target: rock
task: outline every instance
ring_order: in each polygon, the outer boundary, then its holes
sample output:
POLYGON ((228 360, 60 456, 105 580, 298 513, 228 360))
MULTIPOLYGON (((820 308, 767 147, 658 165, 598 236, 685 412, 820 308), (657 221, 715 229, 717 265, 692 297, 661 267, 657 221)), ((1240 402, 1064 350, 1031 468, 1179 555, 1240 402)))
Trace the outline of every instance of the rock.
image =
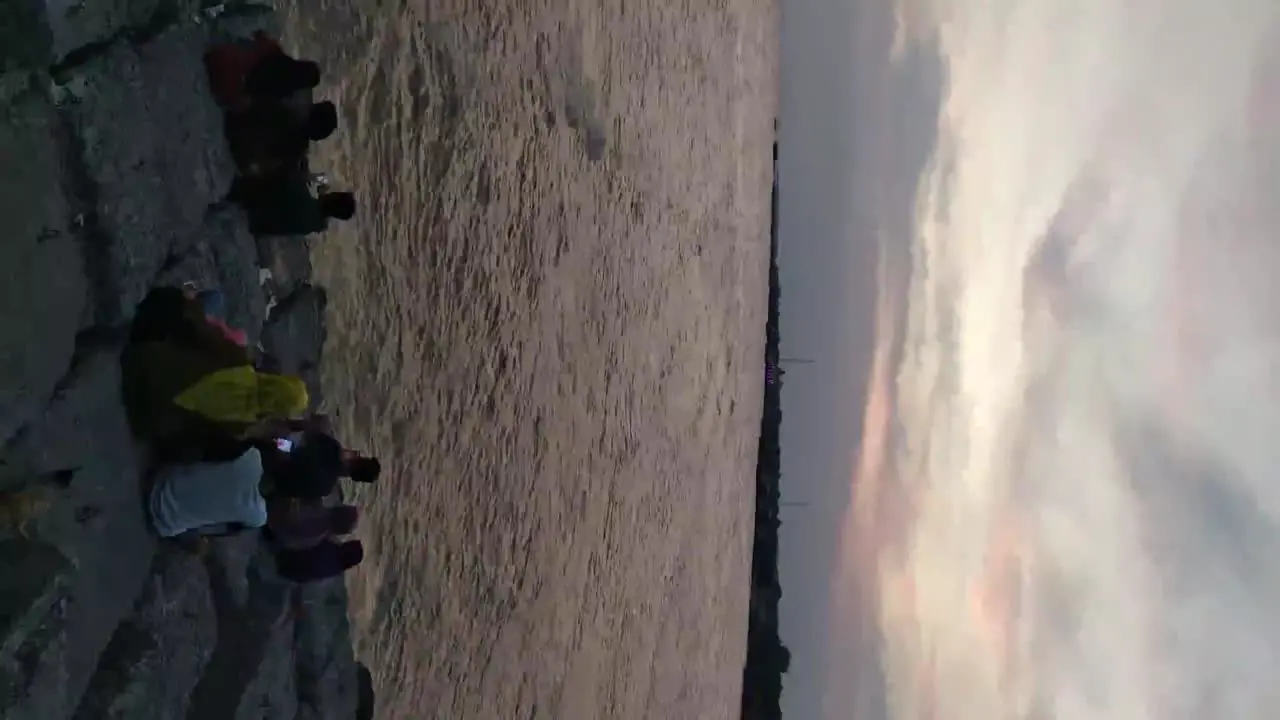
MULTIPOLYGON (((15 718, 58 717, 47 713, 59 710, 62 694, 53 697, 32 692, 37 668, 44 663, 60 667, 65 650, 64 616, 69 578, 74 569, 72 562, 49 543, 15 539, 0 542, 0 566, 5 569, 0 578, 0 717, 15 718)), ((65 675, 61 685, 53 684, 54 689, 65 688, 65 675)))
POLYGON ((143 591, 131 616, 119 625, 99 659, 97 669, 74 715, 75 720, 166 720, 185 716, 190 696, 212 654, 217 633, 208 577, 199 559, 172 546, 166 546, 158 552, 143 591))
POLYGON ((270 5, 260 3, 236 1, 224 4, 226 8, 213 23, 212 40, 216 42, 226 42, 252 38, 255 32, 261 30, 274 37, 281 36, 282 24, 270 5))
POLYGON ((311 280, 312 271, 311 254, 307 236, 271 236, 256 238, 260 266, 270 271, 271 279, 267 287, 268 294, 275 298, 286 298, 311 280))
POLYGON ((59 58, 73 57, 85 48, 108 42, 127 34, 144 37, 173 22, 184 13, 189 13, 197 3, 171 0, 46 0, 48 25, 52 32, 54 55, 59 58))
POLYGON ((318 366, 325 340, 324 320, 328 297, 323 290, 311 285, 303 285, 292 294, 280 301, 273 311, 263 332, 263 345, 266 352, 277 361, 279 372, 297 375, 307 382, 315 406, 319 404, 320 392, 318 366))
POLYGON ((217 580, 223 583, 230 593, 229 598, 240 608, 244 608, 249 602, 250 587, 248 578, 251 564, 260 548, 260 534, 256 532, 209 538, 209 555, 212 560, 209 572, 219 574, 217 580))
MULTIPOLYGON (((102 347, 80 357, 59 394, 12 451, 28 467, 47 469, 79 465, 70 483, 65 501, 42 525, 42 536, 79 564, 71 582, 66 618, 66 663, 41 662, 34 674, 34 692, 74 705, 95 670, 97 659, 118 625, 133 608, 151 566, 155 545, 140 496, 143 458, 132 439, 119 398, 119 356, 113 347, 102 347), (101 509, 96 523, 76 523, 75 508, 88 506, 101 509)), ((38 717, 66 717, 64 713, 38 717)))
POLYGON ((294 619, 290 615, 274 625, 271 629, 258 671, 242 695, 240 704, 236 711, 235 720, 294 720, 298 712, 298 698, 296 686, 296 665, 294 648, 295 626, 294 619))
POLYGON ((374 681, 370 669, 362 662, 357 664, 357 701, 356 720, 372 720, 376 709, 376 698, 374 681))
POLYGON ((0 74, 22 69, 28 70, 46 67, 52 59, 54 38, 47 22, 46 3, 42 0, 0 0, 0 74))
POLYGON ((358 695, 358 680, 349 619, 347 590, 341 577, 298 586, 301 608, 296 624, 295 640, 299 709, 298 720, 323 720, 353 717, 357 709, 358 695))
POLYGON ((266 300, 260 283, 256 244, 247 227, 247 222, 241 213, 232 206, 218 203, 207 213, 200 229, 187 242, 177 245, 171 253, 170 260, 155 278, 155 285, 181 286, 184 282, 194 282, 200 289, 219 287, 226 296, 226 314, 229 325, 246 330, 251 345, 258 342, 267 313, 266 300))
POLYGON ((210 567, 209 574, 218 626, 217 643, 205 673, 191 693, 188 720, 225 720, 236 716, 247 703, 252 706, 264 684, 263 677, 279 671, 266 665, 280 658, 279 653, 273 653, 272 642, 280 625, 288 623, 288 588, 262 569, 269 561, 261 556, 249 565, 247 602, 241 602, 225 581, 229 573, 210 567))
POLYGON ((5 242, 0 244, 0 314, 4 323, 0 338, 0 438, 8 439, 41 409, 70 364, 87 291, 80 249, 68 229, 71 215, 62 190, 59 169, 59 150, 55 142, 57 118, 52 105, 37 92, 27 92, 0 109, 0 157, 5 158, 7 172, 0 178, 0 215, 6 219, 5 242))
POLYGON ((189 242, 176 246, 170 255, 169 260, 153 281, 153 287, 166 286, 179 287, 187 282, 191 282, 201 289, 220 287, 219 271, 212 244, 214 238, 206 236, 204 232, 192 236, 189 242))
POLYGON ((134 306, 143 296, 180 239, 184 244, 201 230, 207 209, 227 193, 234 169, 222 135, 221 113, 208 93, 202 59, 205 36, 202 27, 181 25, 165 31, 140 48, 126 42, 113 43, 103 54, 60 75, 76 96, 64 110, 79 144, 79 198, 95 213, 100 236, 92 257, 100 272, 95 278, 101 324, 115 324, 130 317, 134 306))
POLYGON ((227 297, 227 319, 231 325, 245 330, 252 346, 260 340, 267 313, 266 301, 259 277, 258 249, 253 236, 249 233, 247 220, 238 209, 230 205, 221 205, 208 215, 206 227, 217 263, 219 282, 227 297))

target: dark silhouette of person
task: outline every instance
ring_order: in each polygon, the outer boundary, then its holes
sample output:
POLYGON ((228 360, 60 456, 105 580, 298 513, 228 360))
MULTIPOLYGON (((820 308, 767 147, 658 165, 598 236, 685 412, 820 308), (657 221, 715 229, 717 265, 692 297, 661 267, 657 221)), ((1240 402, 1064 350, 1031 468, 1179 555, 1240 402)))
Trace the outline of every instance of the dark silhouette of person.
POLYGON ((319 82, 321 74, 319 65, 312 61, 295 59, 288 55, 274 38, 259 29, 250 40, 221 43, 210 48, 203 56, 211 92, 220 106, 230 112, 244 111, 255 101, 281 101, 299 92, 315 88, 319 82))
POLYGON ((301 167, 290 171, 255 178, 241 177, 234 181, 229 199, 241 206, 247 214, 251 232, 255 235, 296 235, 322 233, 328 228, 330 220, 349 220, 354 216, 356 209, 355 196, 349 192, 322 192, 317 196, 312 194, 309 175, 301 167))
POLYGON ((327 138, 337 129, 338 115, 336 107, 332 102, 324 101, 310 105, 305 114, 300 115, 295 109, 285 104, 269 102, 257 103, 244 112, 227 114, 224 125, 228 146, 241 174, 249 176, 268 176, 303 166, 311 143, 327 138))

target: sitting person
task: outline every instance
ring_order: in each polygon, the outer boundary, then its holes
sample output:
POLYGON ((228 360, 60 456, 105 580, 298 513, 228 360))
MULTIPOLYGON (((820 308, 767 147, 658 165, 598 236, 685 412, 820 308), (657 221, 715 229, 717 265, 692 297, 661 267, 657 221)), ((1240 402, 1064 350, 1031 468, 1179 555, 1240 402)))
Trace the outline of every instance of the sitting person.
POLYGON ((349 220, 355 215, 355 196, 349 192, 321 192, 318 197, 312 194, 309 174, 298 168, 287 172, 254 178, 239 177, 233 183, 229 199, 238 204, 245 210, 252 234, 260 236, 313 234, 324 232, 328 227, 330 219, 349 220))
POLYGON ((301 550, 317 546, 328 538, 348 535, 354 532, 358 519, 358 508, 350 505, 327 506, 320 500, 307 500, 274 496, 267 501, 268 516, 266 534, 278 550, 301 550))
MULTIPOLYGON (((172 406, 171 398, 156 390, 166 384, 168 365, 161 362, 159 369, 150 357, 158 346, 186 354, 197 360, 194 364, 210 369, 235 367, 252 362, 246 347, 235 343, 208 321, 204 309, 191 291, 175 287, 159 287, 150 291, 137 307, 129 332, 129 341, 121 355, 122 395, 129 423, 137 437, 155 442, 165 450, 177 450, 166 445, 165 441, 188 432, 195 436, 203 436, 212 431, 208 423, 182 421, 191 420, 172 406)), ((173 458, 199 459, 200 456, 178 452, 173 458)), ((238 449, 232 457, 240 455, 238 449)))
POLYGON ((336 577, 356 566, 363 560, 364 552, 362 543, 358 540, 338 541, 327 539, 315 546, 301 550, 283 550, 276 553, 277 569, 281 577, 292 582, 301 583, 313 582, 336 577))
POLYGON ((248 334, 242 329, 232 327, 226 322, 225 297, 221 290, 215 288, 198 291, 189 283, 184 288, 188 296, 200 304, 207 322, 222 333, 224 337, 239 346, 248 347, 248 334))
POLYGON ((148 508, 153 529, 163 538, 174 538, 200 532, 206 528, 229 525, 245 528, 262 528, 268 521, 267 503, 258 490, 263 472, 262 458, 257 449, 249 448, 235 460, 219 463, 196 462, 161 466, 156 473, 148 500, 148 508))
POLYGON ((366 456, 357 451, 342 447, 334 437, 334 428, 328 415, 320 413, 313 413, 304 418, 287 422, 289 433, 281 438, 292 451, 305 452, 309 441, 313 440, 326 448, 325 452, 331 453, 335 447, 340 449, 340 469, 337 476, 348 478, 357 483, 370 484, 377 482, 381 469, 380 461, 374 457, 366 456))
POLYGON ((349 505, 326 506, 322 499, 304 499, 273 496, 268 502, 268 518, 266 536, 275 549, 278 573, 285 579, 298 583, 310 582, 334 577, 359 564, 363 558, 363 546, 358 540, 340 541, 336 539, 354 532, 358 518, 357 508, 349 505))
POLYGON ((309 397, 305 384, 299 378, 258 372, 244 354, 244 349, 219 336, 221 342, 238 350, 239 355, 227 350, 215 353, 204 347, 192 347, 171 341, 150 341, 127 347, 122 358, 123 394, 131 423, 137 435, 156 444, 201 445, 258 436, 271 437, 277 430, 273 423, 300 415, 308 409, 309 397))
POLYGON ((211 311, 219 312, 220 293, 202 295, 189 288, 166 286, 152 289, 137 306, 130 328, 128 343, 134 347, 150 342, 170 342, 223 357, 230 363, 240 363, 250 360, 243 344, 227 343, 228 336, 221 327, 209 322, 211 311))
POLYGON ((226 110, 236 112, 246 110, 256 101, 282 101, 299 92, 315 88, 320 81, 320 68, 315 62, 294 59, 286 54, 277 41, 262 31, 256 31, 251 40, 222 43, 211 48, 205 53, 204 60, 211 91, 218 104, 226 110))
POLYGON ((241 113, 229 114, 225 121, 225 133, 232 156, 240 172, 245 175, 264 176, 283 173, 303 165, 310 143, 328 138, 336 129, 338 123, 337 110, 331 101, 311 104, 304 115, 288 106, 276 103, 260 103, 241 113))
POLYGON ((319 501, 333 493, 345 470, 341 447, 337 441, 325 434, 306 435, 305 441, 300 439, 296 442, 288 437, 276 437, 268 441, 259 440, 254 442, 267 459, 267 470, 264 482, 264 492, 274 498, 302 499, 319 501))

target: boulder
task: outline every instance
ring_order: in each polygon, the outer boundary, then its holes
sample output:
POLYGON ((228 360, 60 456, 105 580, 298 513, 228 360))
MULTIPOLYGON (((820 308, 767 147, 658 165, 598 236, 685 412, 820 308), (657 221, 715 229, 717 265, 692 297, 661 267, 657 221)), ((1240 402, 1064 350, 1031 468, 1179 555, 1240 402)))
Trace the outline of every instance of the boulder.
MULTIPOLYGON (((33 673, 35 692, 51 698, 60 698, 74 705, 95 670, 97 659, 122 620, 131 612, 151 566, 155 545, 140 496, 143 456, 132 440, 119 398, 119 366, 117 349, 107 346, 84 354, 44 414, 32 423, 12 452, 16 462, 38 470, 77 467, 63 499, 41 525, 41 536, 77 562, 78 568, 70 580, 66 620, 67 653, 64 662, 42 660, 33 673), (84 509, 92 509, 93 521, 85 521, 84 509)), ((42 715, 38 717, 64 717, 66 713, 42 715)))
POLYGON ((62 717, 53 713, 60 712, 65 694, 65 676, 61 676, 62 683, 51 683, 45 686, 60 692, 53 696, 35 691, 35 672, 42 665, 59 666, 66 653, 64 625, 69 579, 74 570, 74 564, 52 544, 24 539, 0 540, 0 564, 5 570, 0 576, 0 718, 62 717))
POLYGON ((51 103, 38 92, 26 92, 0 108, 0 157, 4 157, 6 170, 0 178, 0 215, 6 218, 5 242, 0 244, 0 317, 4 325, 0 337, 0 440, 7 440, 45 406, 54 388, 70 366, 87 291, 80 248, 69 229, 71 217, 61 186, 57 137, 57 116, 51 103))
POLYGON ((297 375, 306 381, 315 407, 320 404, 321 392, 318 367, 325 340, 325 327, 324 323, 327 298, 325 291, 311 285, 302 285, 299 289, 279 302, 273 310, 263 331, 262 342, 265 351, 275 362, 277 372, 297 375))
POLYGON ((116 41, 98 56, 58 76, 71 95, 63 107, 77 144, 76 190, 95 228, 92 252, 100 324, 117 324, 128 318, 179 243, 184 247, 201 230, 208 207, 226 195, 234 170, 222 134, 222 116, 208 92, 202 59, 206 35, 203 27, 185 24, 172 27, 141 46, 116 41))
POLYGON ((260 277, 257 244, 248 229, 248 223, 242 212, 230 205, 218 205, 207 217, 204 227, 217 262, 219 285, 227 295, 227 318, 230 324, 246 331, 251 344, 256 344, 261 336, 267 313, 267 307, 260 277))
POLYGON ((218 203, 208 212, 200 229, 187 242, 179 244, 171 253, 170 259, 154 280, 154 286, 179 286, 190 281, 200 288, 219 288, 225 293, 227 320, 232 326, 246 330, 251 346, 259 341, 267 312, 267 305, 259 275, 256 246, 242 214, 232 206, 218 203))
POLYGON ((212 25, 211 38, 213 42, 224 42, 250 39, 257 31, 261 30, 274 37, 280 37, 282 28, 280 18, 269 4, 250 2, 238 0, 223 4, 223 11, 218 14, 212 25))
POLYGON ((42 69, 52 61, 54 39, 47 20, 47 4, 42 0, 0 0, 0 75, 14 71, 42 69))
POLYGON ((269 296, 276 299, 287 297, 311 281, 312 273, 311 250, 306 236, 264 236, 256 239, 259 265, 270 272, 270 280, 265 288, 269 296))
POLYGON ((289 623, 289 588, 264 569, 268 563, 264 555, 250 563, 247 579, 247 596, 242 598, 226 583, 229 573, 216 567, 212 558, 207 561, 219 633, 213 654, 204 674, 192 692, 187 720, 224 720, 235 717, 246 707, 260 701, 262 689, 275 684, 262 679, 283 671, 270 665, 282 658, 278 647, 273 645, 281 626, 289 623))
POLYGON ((198 3, 193 0, 45 0, 47 9, 47 23, 53 39, 53 54, 61 60, 74 62, 77 55, 90 51, 97 46, 125 36, 145 37, 176 21, 185 13, 190 13, 198 3))
POLYGON ((343 578, 339 577, 299 586, 299 610, 296 622, 295 647, 297 662, 298 720, 346 719, 354 717, 358 702, 358 676, 351 636, 351 626, 348 614, 348 596, 343 578))
POLYGON ((190 696, 213 652, 217 633, 208 576, 199 559, 173 546, 165 546, 156 554, 152 569, 133 613, 119 625, 98 661, 97 669, 73 716, 78 720, 167 720, 185 716, 190 696))
POLYGON ((235 715, 235 720, 294 720, 298 712, 298 699, 296 685, 296 664, 294 647, 295 627, 291 614, 274 624, 270 630, 262 658, 257 671, 244 691, 235 715))

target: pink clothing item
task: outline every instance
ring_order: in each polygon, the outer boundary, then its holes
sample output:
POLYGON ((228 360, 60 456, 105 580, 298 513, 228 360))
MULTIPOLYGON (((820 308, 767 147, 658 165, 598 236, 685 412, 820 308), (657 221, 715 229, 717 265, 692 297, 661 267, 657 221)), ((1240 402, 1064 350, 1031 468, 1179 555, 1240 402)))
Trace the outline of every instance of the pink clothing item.
POLYGON ((248 343, 247 333, 243 330, 231 327, 225 322, 219 318, 210 315, 205 317, 209 323, 221 331, 225 337, 238 345, 242 347, 247 347, 248 343))

